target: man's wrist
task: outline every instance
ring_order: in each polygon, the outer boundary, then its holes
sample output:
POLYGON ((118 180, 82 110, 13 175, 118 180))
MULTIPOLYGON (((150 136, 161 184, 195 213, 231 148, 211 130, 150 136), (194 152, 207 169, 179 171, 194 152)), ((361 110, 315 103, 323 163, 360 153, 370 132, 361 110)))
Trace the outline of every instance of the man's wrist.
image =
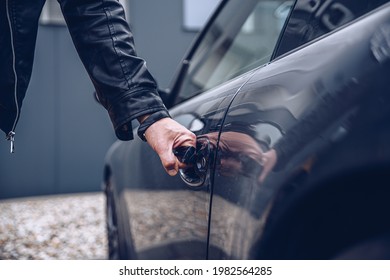
POLYGON ((140 125, 138 129, 138 135, 141 139, 142 140, 146 142, 145 133, 146 131, 149 127, 150 126, 157 121, 163 118, 170 117, 168 111, 164 110, 150 114, 149 116, 148 114, 146 118, 143 118, 142 123, 139 119, 140 123, 140 125))

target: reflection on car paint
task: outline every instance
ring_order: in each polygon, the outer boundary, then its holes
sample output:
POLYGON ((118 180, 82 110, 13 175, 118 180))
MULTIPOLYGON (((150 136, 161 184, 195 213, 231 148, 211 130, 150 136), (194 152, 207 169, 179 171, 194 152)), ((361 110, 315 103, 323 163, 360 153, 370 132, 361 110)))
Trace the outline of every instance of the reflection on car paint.
MULTIPOLYGON (((120 240, 123 247, 134 247, 133 258, 150 259, 180 258, 187 259, 252 259, 333 258, 342 255, 345 249, 377 233, 390 232, 390 224, 386 222, 390 211, 388 202, 390 191, 363 172, 369 171, 383 176, 390 166, 389 131, 388 126, 390 115, 389 59, 390 55, 389 23, 390 3, 371 14, 352 22, 357 17, 388 1, 384 0, 357 1, 353 0, 298 0, 274 55, 275 60, 208 90, 170 109, 172 117, 195 132, 199 139, 207 139, 209 145, 206 175, 203 185, 193 188, 178 177, 169 177, 161 167, 158 157, 143 143, 138 140, 117 146, 107 161, 113 170, 110 184, 115 185, 116 210, 125 217, 118 225, 122 237, 131 236, 131 241, 120 240), (278 156, 269 171, 266 155, 276 150, 278 156), (353 180, 363 175, 362 183, 353 180), (372 171, 373 166, 387 169, 381 169, 372 171)), ((215 43, 224 29, 212 29, 215 43)), ((183 98, 195 93, 184 86, 183 98)), ((266 6, 268 1, 252 0, 248 9, 260 1, 266 6)), ((225 54, 226 49, 217 49, 219 55, 225 54)), ((202 76, 213 71, 212 66, 202 76)))
MULTIPOLYGON (((307 174, 315 163, 315 158, 327 147, 345 138, 352 128, 350 124, 356 117, 359 106, 364 107, 367 103, 361 101, 370 98, 383 98, 380 91, 375 97, 367 95, 367 90, 375 87, 377 81, 383 80, 387 74, 373 58, 368 42, 372 36, 377 37, 375 30, 370 31, 367 27, 364 34, 351 31, 347 28, 332 37, 324 38, 318 46, 314 44, 272 64, 265 69, 260 69, 241 90, 234 100, 225 119, 219 142, 217 162, 224 160, 224 136, 229 137, 234 126, 230 127, 231 123, 239 122, 242 129, 236 128, 240 133, 244 133, 255 143, 264 143, 265 131, 260 130, 255 135, 249 128, 264 123, 272 125, 283 133, 275 139, 268 140, 271 149, 280 144, 278 152, 283 152, 284 155, 279 154, 279 167, 270 174, 263 184, 259 184, 254 178, 258 178, 258 166, 261 161, 262 150, 257 150, 257 160, 252 161, 252 169, 247 167, 248 173, 228 171, 221 173, 217 166, 213 190, 215 194, 240 206, 254 217, 265 219, 268 212, 264 210, 271 205, 274 194, 282 187, 284 182, 279 178, 289 178, 300 169, 307 174), (343 41, 343 47, 327 53, 325 51, 329 46, 338 45, 343 41), (352 35, 345 40, 344 32, 352 35), (277 110, 276 117, 268 113, 277 110), (338 61, 340 66, 336 69, 333 68, 338 61), (306 61, 315 61, 314 66, 306 61), (281 114, 285 110, 289 114, 281 114), (307 80, 307 84, 300 82, 307 80)), ((211 252, 210 255, 216 258, 244 258, 252 253, 248 251, 237 254, 227 247, 222 250, 231 253, 226 256, 211 252)), ((241 244, 243 240, 242 235, 230 230, 224 238, 229 240, 228 244, 241 244)), ((218 223, 219 202, 213 202, 211 224, 218 223)), ((235 170, 243 170, 244 161, 240 161, 240 157, 236 156, 232 165, 235 170)), ((211 226, 210 245, 216 245, 218 241, 213 226, 211 226)), ((249 236, 257 234, 257 238, 261 239, 261 232, 256 229, 249 236)), ((362 30, 359 25, 367 24, 363 22, 352 27, 356 30, 362 30)), ((243 142, 239 154, 245 153, 245 142, 243 142)), ((371 23, 373 29, 375 24, 371 23)))

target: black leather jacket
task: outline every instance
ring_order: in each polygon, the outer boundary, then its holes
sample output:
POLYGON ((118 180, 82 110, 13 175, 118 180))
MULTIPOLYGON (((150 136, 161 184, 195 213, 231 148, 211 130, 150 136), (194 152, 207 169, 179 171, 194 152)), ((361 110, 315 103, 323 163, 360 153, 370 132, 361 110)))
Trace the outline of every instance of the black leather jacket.
MULTIPOLYGON (((134 47, 133 37, 125 17, 123 7, 115 0, 58 0, 77 51, 95 87, 99 101, 107 110, 118 138, 122 140, 129 140, 133 138, 131 120, 146 114, 151 114, 149 124, 169 115, 163 103, 158 94, 156 83, 145 66, 145 61, 137 56, 134 47)), ((0 128, 6 133, 7 139, 13 143, 16 126, 19 118, 23 100, 30 80, 39 18, 45 0, 2 0, 0 5, 0 128)))

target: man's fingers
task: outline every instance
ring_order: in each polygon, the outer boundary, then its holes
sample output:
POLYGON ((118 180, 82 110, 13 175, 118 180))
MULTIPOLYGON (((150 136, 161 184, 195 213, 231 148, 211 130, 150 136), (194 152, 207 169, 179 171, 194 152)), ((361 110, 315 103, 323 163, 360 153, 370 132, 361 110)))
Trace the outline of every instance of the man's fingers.
POLYGON ((177 158, 173 153, 173 149, 183 146, 196 146, 196 136, 190 131, 175 121, 170 118, 164 118, 152 124, 146 131, 145 134, 147 141, 152 148, 156 151, 159 156, 163 166, 167 173, 172 176, 176 175, 179 169, 180 164, 177 158))
POLYGON ((179 172, 175 169, 169 169, 171 170, 166 170, 166 171, 170 176, 174 176, 179 172))
POLYGON ((177 173, 179 168, 179 164, 177 159, 174 155, 173 153, 165 153, 161 155, 160 156, 160 157, 162 164, 166 171, 170 176, 175 176, 177 173))

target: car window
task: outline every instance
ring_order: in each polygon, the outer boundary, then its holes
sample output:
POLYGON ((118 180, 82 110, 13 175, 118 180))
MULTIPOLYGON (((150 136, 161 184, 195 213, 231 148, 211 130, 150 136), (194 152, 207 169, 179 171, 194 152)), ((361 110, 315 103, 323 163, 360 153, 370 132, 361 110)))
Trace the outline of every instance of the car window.
POLYGON ((279 56, 287 52, 338 28, 367 13, 385 3, 390 1, 388 0, 298 0, 292 12, 277 51, 275 56, 279 56))
POLYGON ((255 68, 269 62, 274 50, 285 22, 293 5, 294 1, 278 0, 232 0, 227 2, 214 22, 210 27, 200 43, 191 60, 187 74, 184 79, 180 92, 176 101, 180 102, 208 89, 212 88, 247 71, 255 68))

